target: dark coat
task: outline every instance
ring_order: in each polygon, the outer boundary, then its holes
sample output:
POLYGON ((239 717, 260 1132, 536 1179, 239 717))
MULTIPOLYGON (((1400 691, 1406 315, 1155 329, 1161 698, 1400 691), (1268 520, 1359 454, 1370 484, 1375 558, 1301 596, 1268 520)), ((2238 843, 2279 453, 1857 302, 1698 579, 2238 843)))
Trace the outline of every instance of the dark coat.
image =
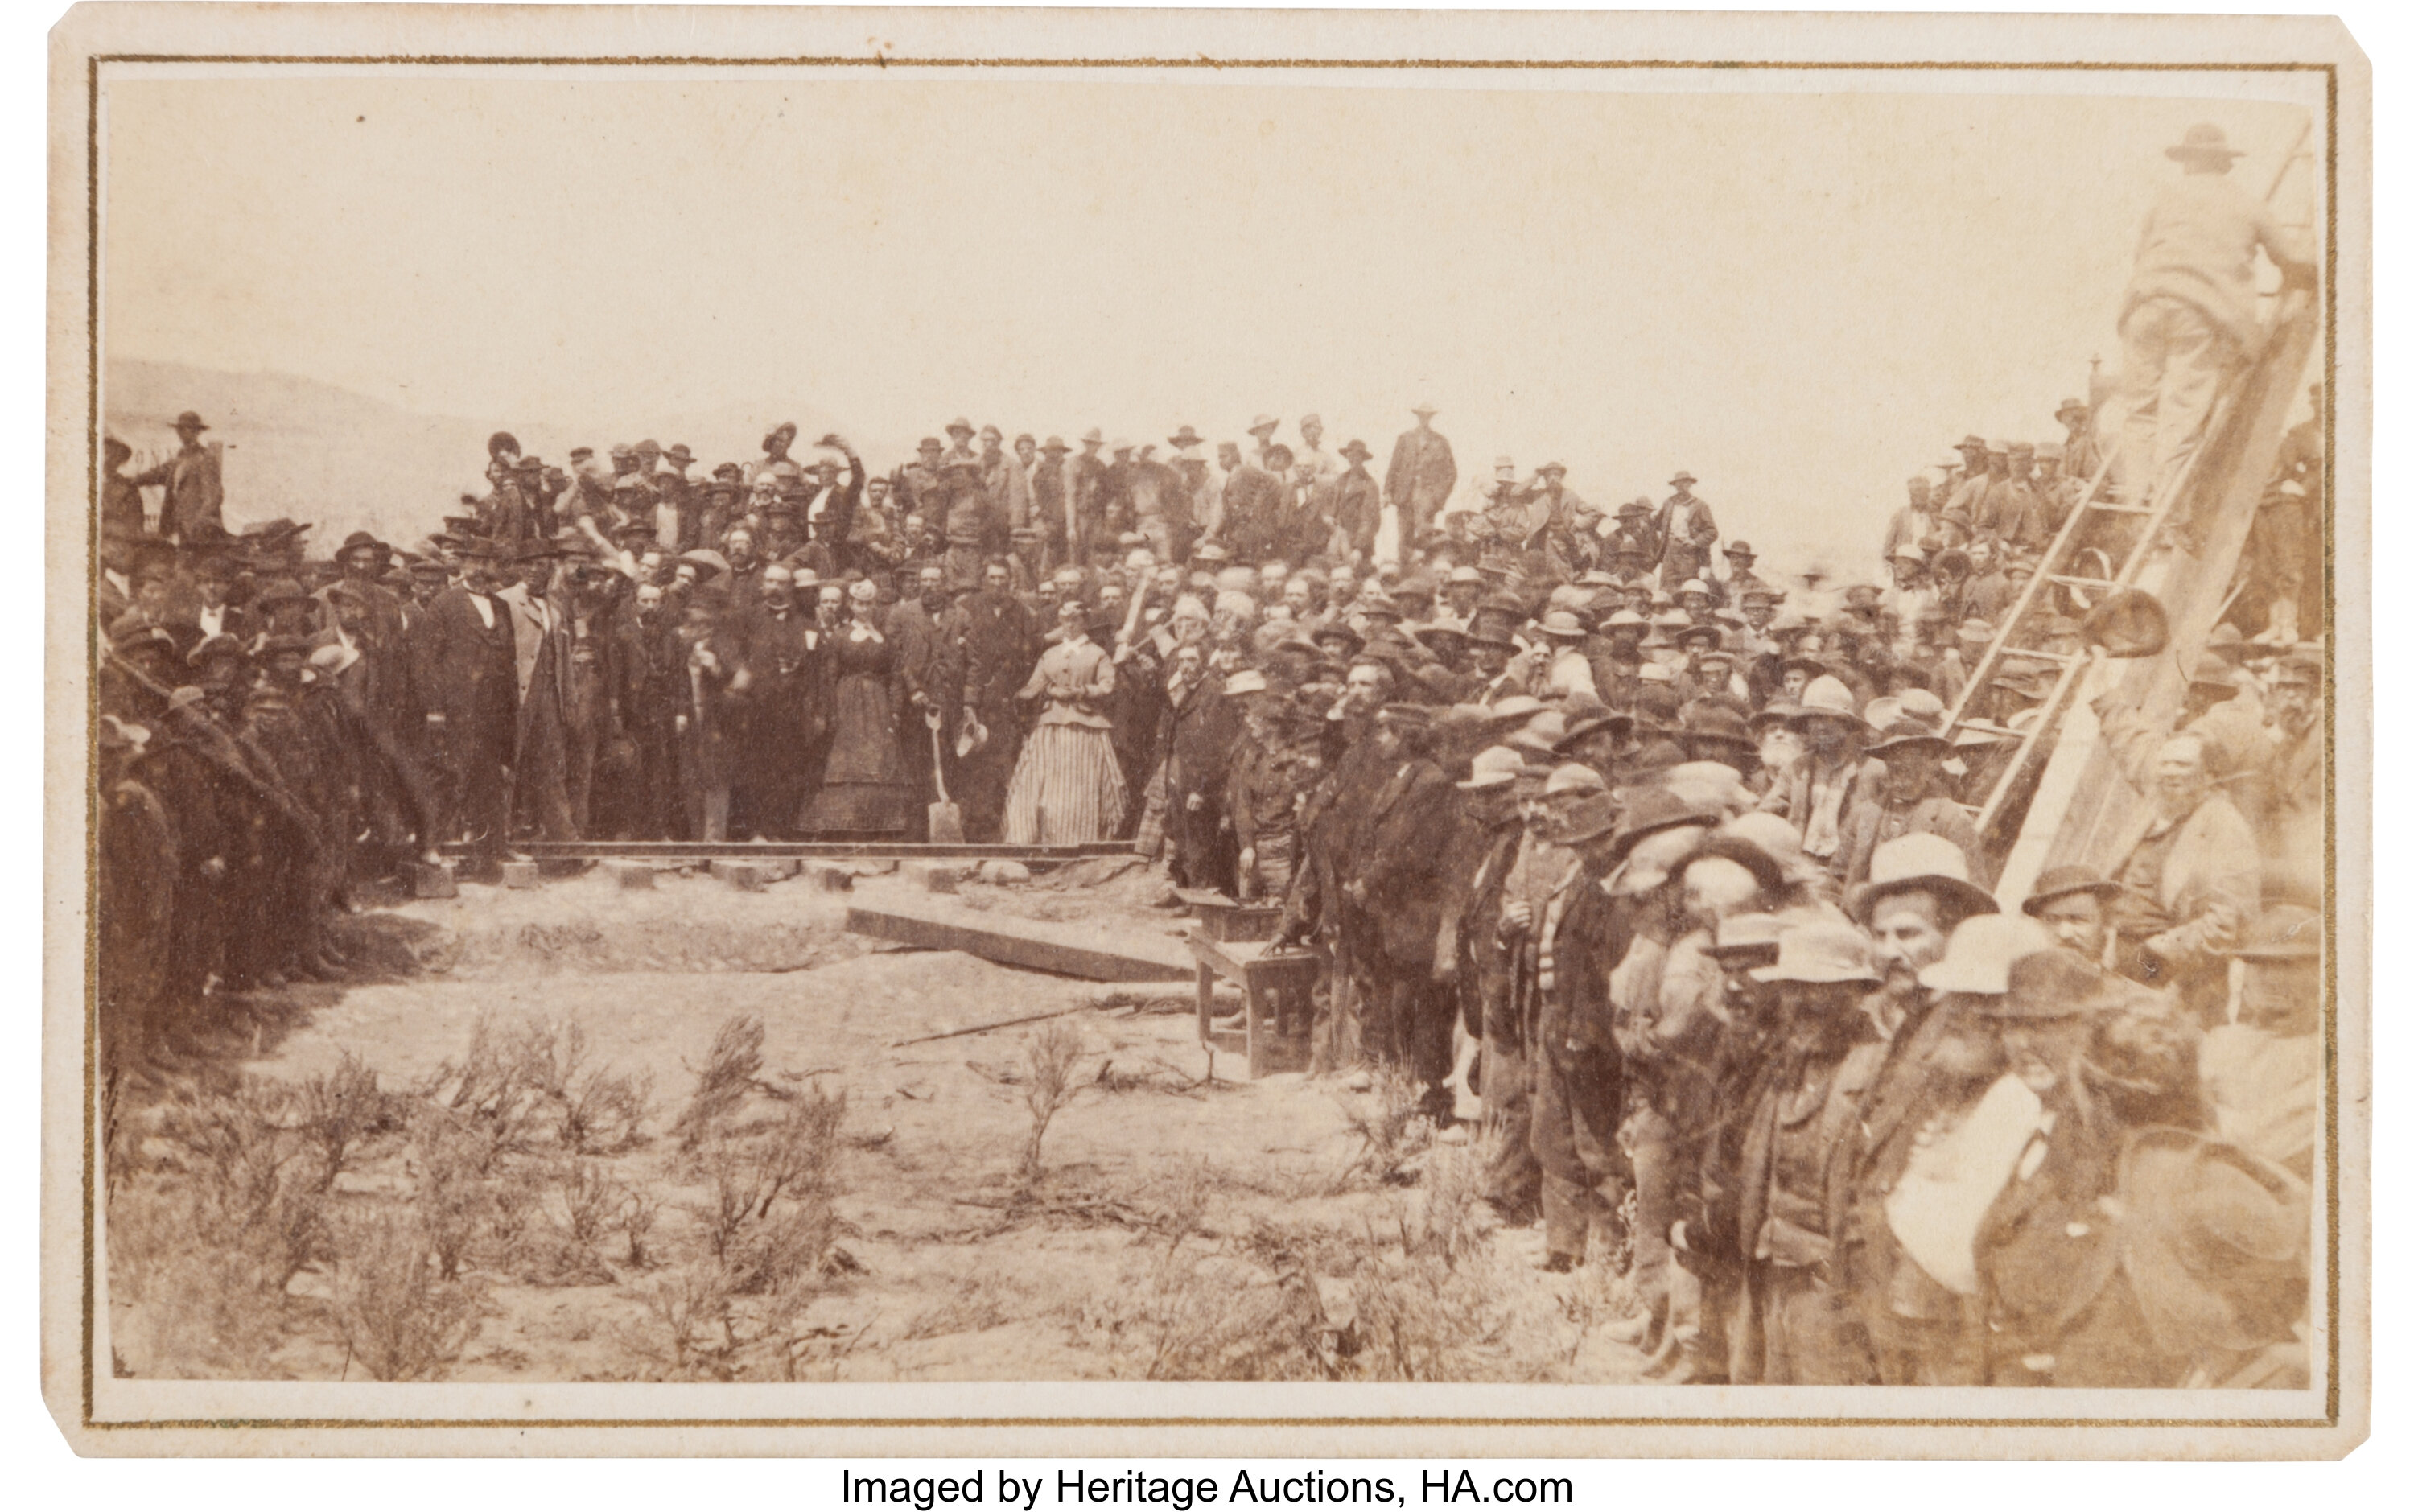
POLYGON ((1363 885, 1364 906, 1378 923, 1384 951, 1394 960, 1430 971, 1441 921, 1441 873, 1446 850, 1441 842, 1450 826, 1455 790, 1438 767, 1424 757, 1410 757, 1393 772, 1375 794, 1364 820, 1357 879, 1363 885))

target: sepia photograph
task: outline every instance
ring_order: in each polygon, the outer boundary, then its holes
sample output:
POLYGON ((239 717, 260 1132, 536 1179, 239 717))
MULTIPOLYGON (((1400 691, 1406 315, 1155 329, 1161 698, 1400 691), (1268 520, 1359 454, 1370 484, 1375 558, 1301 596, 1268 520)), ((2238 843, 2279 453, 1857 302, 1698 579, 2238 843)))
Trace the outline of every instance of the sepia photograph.
POLYGON ((45 1389, 80 1453, 430 1452, 517 1423, 570 1452, 708 1452, 759 1426, 932 1434, 1043 1421, 1072 1445, 1113 1428, 1320 1430, 1330 1445, 1512 1443, 1535 1452, 2339 1456, 2361 1439, 2368 1387, 2370 71, 2336 22, 1796 17, 1751 27, 1674 16, 419 8, 80 7, 53 32, 45 1389))

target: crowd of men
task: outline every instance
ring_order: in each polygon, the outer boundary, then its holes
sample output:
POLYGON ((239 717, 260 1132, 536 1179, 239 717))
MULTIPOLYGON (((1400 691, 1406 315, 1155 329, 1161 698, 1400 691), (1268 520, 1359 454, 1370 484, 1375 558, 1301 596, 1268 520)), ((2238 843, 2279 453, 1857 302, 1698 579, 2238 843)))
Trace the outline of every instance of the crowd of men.
MULTIPOLYGON (((1764 576, 1680 470, 1661 499, 1589 506, 1553 460, 1523 475, 1507 457, 1463 509, 1453 453, 1421 405, 1378 480, 1362 441, 1329 450, 1319 419, 1263 416, 1213 465, 1187 425, 1159 444, 1006 434, 960 419, 881 474, 834 434, 799 460, 791 426, 701 479, 685 445, 579 449, 557 468, 494 435, 484 491, 407 547, 355 531, 317 561, 291 520, 227 531, 199 415, 180 417, 184 452, 138 479, 112 444, 102 514, 99 907, 104 1025, 137 1053, 172 1040, 207 997, 344 969, 324 925, 359 887, 466 840, 473 879, 529 838, 927 837, 927 801, 946 792, 972 842, 1132 839, 1174 886, 1281 903, 1280 940, 1325 954, 1314 1064, 1397 1070, 1447 1127, 1456 1086, 1479 1090, 1492 1152, 1484 1195, 1507 1220, 1542 1222, 1551 1269, 1622 1258, 1648 1309, 1642 1343, 1672 1380, 2166 1385, 2301 1381, 2320 1014, 2323 657, 2282 613, 2320 428, 2292 435, 2233 618, 2196 657, 2187 708, 2159 727, 2108 701, 2096 712, 2153 817, 2110 874, 2052 868, 2007 912, 1974 821, 2046 692, 2040 673, 1973 673, 2099 457, 2091 407, 2067 401, 2059 448, 1967 441, 1941 487, 1923 478, 1885 534, 1890 586, 1764 576)), ((2030 595, 2018 644, 2062 657, 2099 654, 2068 593, 2030 595)))

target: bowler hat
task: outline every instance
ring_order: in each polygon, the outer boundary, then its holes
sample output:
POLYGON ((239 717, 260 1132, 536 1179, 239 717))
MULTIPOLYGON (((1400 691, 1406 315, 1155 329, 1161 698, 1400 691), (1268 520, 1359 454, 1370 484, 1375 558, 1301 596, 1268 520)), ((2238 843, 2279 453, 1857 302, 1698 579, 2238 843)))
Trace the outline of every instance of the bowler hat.
POLYGON ((1352 439, 1340 449, 1340 456, 1357 461, 1370 460, 1373 455, 1371 451, 1362 440, 1352 439))
POLYGON ((2218 159, 2226 163, 2247 154, 2228 146, 2224 130, 2218 125, 2199 123, 2187 127, 2182 142, 2165 149, 2165 157, 2180 161, 2218 159))
POLYGON ((192 430, 199 431, 210 428, 201 418, 196 412, 188 410, 179 413, 173 424, 173 428, 180 430, 192 430))

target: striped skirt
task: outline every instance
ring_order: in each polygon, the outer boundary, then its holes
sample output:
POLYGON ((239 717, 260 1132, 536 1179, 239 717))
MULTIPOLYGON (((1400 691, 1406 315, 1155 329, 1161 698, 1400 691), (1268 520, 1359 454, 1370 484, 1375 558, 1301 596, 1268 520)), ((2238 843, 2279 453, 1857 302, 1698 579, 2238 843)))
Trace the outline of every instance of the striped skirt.
POLYGON ((1123 817, 1126 796, 1124 780, 1108 730, 1072 724, 1039 725, 1024 743, 1006 795, 1006 842, 1017 845, 1073 845, 1112 840, 1123 817))

